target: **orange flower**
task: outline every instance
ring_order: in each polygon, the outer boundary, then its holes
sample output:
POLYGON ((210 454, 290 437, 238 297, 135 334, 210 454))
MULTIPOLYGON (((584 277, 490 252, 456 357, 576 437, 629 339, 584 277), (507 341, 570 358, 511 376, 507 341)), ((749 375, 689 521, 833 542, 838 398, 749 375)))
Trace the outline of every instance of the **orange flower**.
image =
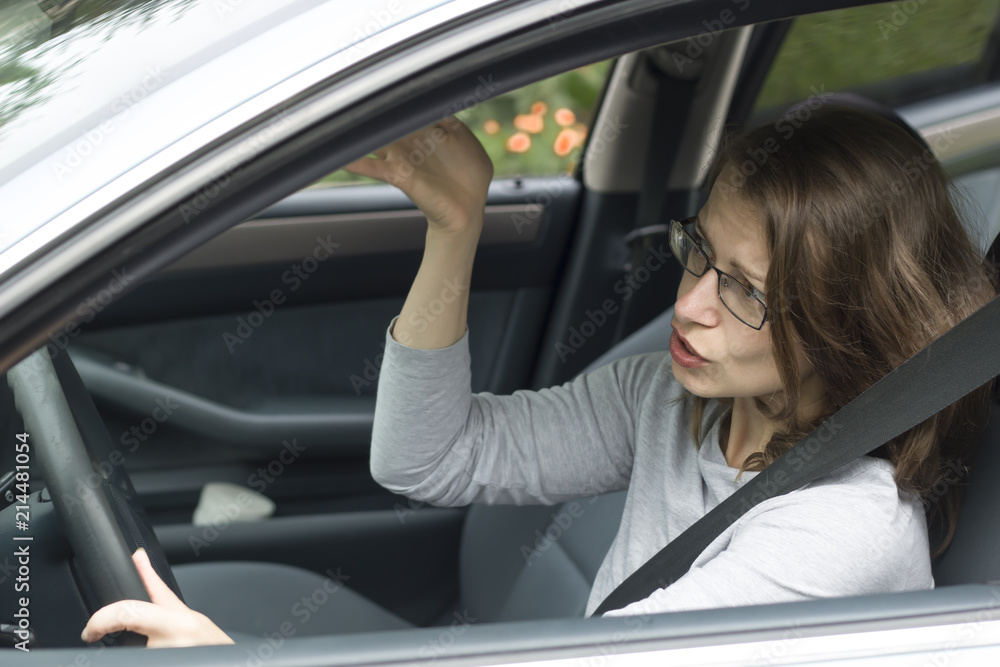
POLYGON ((513 123, 516 129, 533 134, 537 134, 543 131, 544 127, 544 122, 541 116, 533 114, 520 114, 515 117, 513 123))
POLYGON ((558 157, 566 157, 571 151, 582 143, 582 137, 574 130, 570 128, 565 128, 558 133, 553 146, 553 150, 558 157))
POLYGON ((497 121, 493 119, 488 119, 483 124, 483 128, 485 132, 489 135, 493 135, 497 134, 501 130, 500 125, 497 121))
POLYGON ((545 114, 548 108, 546 103, 541 101, 537 101, 531 105, 531 114, 540 116, 545 114))
POLYGON ((523 153, 530 149, 531 145, 531 140, 529 136, 522 132, 518 132, 509 137, 506 142, 506 149, 511 152, 516 153, 523 153))
POLYGON ((559 108, 554 113, 555 120, 558 125, 562 127, 567 127, 573 125, 576 121, 576 117, 572 110, 565 108, 559 108))

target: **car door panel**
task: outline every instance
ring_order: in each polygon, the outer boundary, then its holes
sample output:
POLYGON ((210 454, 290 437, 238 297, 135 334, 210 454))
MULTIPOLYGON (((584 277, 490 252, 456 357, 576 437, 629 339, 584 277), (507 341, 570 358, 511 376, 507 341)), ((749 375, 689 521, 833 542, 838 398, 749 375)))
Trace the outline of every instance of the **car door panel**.
MULTIPOLYGON (((420 262, 426 221, 399 191, 387 186, 372 185, 305 190, 286 199, 192 253, 101 312, 69 349, 125 458, 154 523, 188 521, 202 484, 213 479, 253 487, 253 471, 276 460, 289 443, 301 452, 264 494, 277 497, 279 515, 336 511, 340 508, 384 510, 400 500, 374 484, 367 470, 367 456, 377 383, 388 323, 398 313, 420 262), (317 247, 330 255, 310 254, 317 247)), ((562 177, 497 180, 492 187, 470 292, 469 320, 473 391, 507 393, 527 385, 572 230, 580 187, 573 178, 562 177)), ((447 285, 441 299, 451 299, 463 285, 447 285)))

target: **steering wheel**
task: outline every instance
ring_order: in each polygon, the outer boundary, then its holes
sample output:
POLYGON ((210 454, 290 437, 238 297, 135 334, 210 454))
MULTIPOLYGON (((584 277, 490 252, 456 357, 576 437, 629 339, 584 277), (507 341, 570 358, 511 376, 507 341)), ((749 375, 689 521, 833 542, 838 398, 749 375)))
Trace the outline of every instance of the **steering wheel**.
MULTIPOLYGON (((124 467, 122 454, 115 450, 105 425, 66 351, 59 349, 53 357, 44 346, 7 371, 8 382, 33 444, 33 452, 73 553, 71 563, 80 596, 91 614, 107 604, 123 599, 150 600, 131 558, 135 548, 144 547, 154 568, 166 584, 180 597, 180 592, 164 554, 124 467)), ((145 638, 134 633, 123 633, 112 642, 121 645, 145 645, 145 638)))

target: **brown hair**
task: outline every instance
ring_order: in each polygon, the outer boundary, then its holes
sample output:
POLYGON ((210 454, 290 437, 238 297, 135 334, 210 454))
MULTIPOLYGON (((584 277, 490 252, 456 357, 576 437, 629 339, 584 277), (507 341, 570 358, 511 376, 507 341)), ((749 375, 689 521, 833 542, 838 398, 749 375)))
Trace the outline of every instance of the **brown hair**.
MULTIPOLYGON (((836 411, 927 344, 995 296, 995 276, 971 242, 957 212, 952 182, 926 147, 899 126, 872 113, 829 104, 817 110, 766 125, 739 137, 728 137, 716 158, 708 183, 762 219, 771 258, 765 286, 772 350, 784 389, 782 405, 768 406, 758 399, 754 401, 761 413, 786 425, 761 451, 748 456, 739 472, 762 470, 836 411), (800 387, 794 344, 798 341, 826 389, 827 404, 821 415, 807 422, 797 416, 800 387)), ((971 436, 988 397, 987 385, 881 447, 872 454, 893 462, 898 487, 921 496, 931 515, 939 514, 946 532, 936 555, 946 548, 954 534, 960 497, 954 471, 969 465, 971 436), (927 502, 944 481, 947 492, 937 493, 940 502, 927 502)), ((695 397, 692 429, 699 444, 706 399, 695 397)))

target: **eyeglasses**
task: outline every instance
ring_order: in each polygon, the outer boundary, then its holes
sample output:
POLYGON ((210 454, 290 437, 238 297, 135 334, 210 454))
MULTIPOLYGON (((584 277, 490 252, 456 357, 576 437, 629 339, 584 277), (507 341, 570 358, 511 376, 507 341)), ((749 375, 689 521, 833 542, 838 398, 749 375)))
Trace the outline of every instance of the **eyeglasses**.
POLYGON ((670 244, 673 254, 688 273, 700 278, 711 268, 718 274, 718 295, 723 304, 738 320, 759 331, 767 320, 767 308, 763 300, 764 296, 759 290, 741 283, 732 276, 718 269, 710 260, 704 248, 708 243, 695 231, 695 218, 689 218, 682 221, 670 221, 670 244))

